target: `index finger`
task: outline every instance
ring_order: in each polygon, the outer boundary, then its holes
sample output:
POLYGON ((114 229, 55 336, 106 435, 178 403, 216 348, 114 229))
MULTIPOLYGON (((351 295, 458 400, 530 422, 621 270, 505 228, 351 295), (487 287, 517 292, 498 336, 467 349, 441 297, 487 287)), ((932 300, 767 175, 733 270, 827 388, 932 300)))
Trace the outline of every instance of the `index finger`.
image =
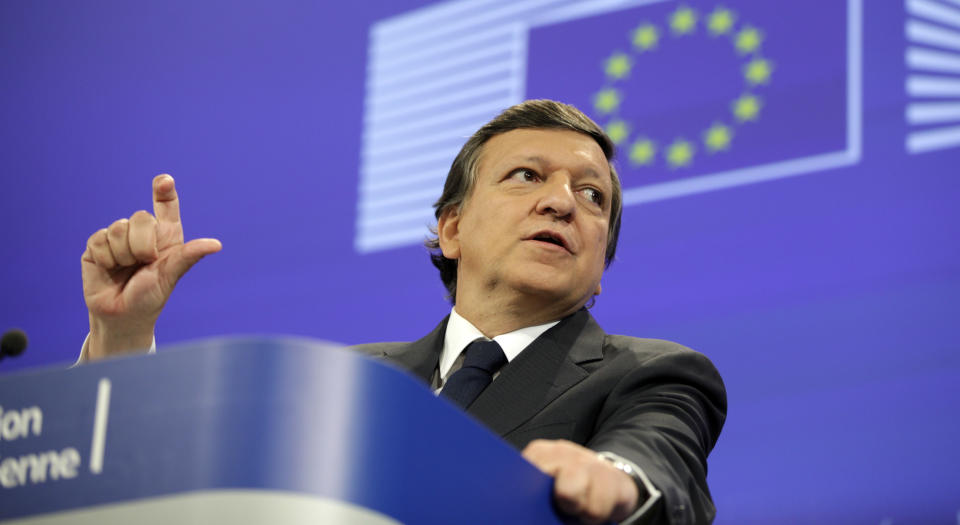
POLYGON ((159 174, 153 180, 153 200, 154 214, 158 222, 163 223, 180 223, 179 202, 173 177, 168 174, 159 174))

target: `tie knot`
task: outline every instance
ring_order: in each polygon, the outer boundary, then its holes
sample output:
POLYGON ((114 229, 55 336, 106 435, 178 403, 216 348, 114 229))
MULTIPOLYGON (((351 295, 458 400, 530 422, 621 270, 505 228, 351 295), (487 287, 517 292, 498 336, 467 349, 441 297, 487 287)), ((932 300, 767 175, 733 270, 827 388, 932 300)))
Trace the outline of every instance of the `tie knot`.
POLYGON ((478 340, 469 344, 465 351, 465 358, 463 364, 463 368, 478 368, 490 374, 494 374, 507 363, 507 359, 499 344, 495 341, 489 340, 478 340))

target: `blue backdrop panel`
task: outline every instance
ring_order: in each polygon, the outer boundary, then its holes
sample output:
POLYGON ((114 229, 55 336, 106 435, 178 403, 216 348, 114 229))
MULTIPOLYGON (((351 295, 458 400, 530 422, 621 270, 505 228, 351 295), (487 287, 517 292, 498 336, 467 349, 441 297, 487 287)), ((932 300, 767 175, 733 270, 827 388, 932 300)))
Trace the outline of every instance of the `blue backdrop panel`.
POLYGON ((306 335, 348 343, 419 338, 448 311, 440 282, 421 247, 446 170, 465 136, 504 107, 528 97, 554 97, 579 105, 617 137, 626 204, 617 260, 606 274, 594 313, 608 332, 676 340, 710 355, 728 382, 731 409, 727 426, 711 458, 710 482, 719 508, 718 523, 823 522, 953 523, 960 508, 958 393, 960 354, 955 336, 960 292, 960 179, 960 8, 954 0, 768 2, 760 0, 511 1, 369 2, 355 8, 312 2, 70 2, 14 0, 0 3, 0 115, 0 159, 5 185, 1 328, 24 327, 32 341, 24 357, 0 363, 3 373, 38 365, 73 361, 87 328, 77 261, 89 234, 150 204, 150 178, 161 171, 176 176, 187 237, 217 236, 225 250, 201 262, 182 280, 159 322, 160 344, 206 336, 250 332, 306 335))

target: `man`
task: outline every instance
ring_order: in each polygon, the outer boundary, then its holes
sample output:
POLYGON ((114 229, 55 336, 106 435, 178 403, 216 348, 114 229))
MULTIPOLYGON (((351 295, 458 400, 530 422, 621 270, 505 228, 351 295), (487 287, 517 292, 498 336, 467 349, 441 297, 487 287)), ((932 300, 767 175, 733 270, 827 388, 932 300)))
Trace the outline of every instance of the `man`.
MULTIPOLYGON (((601 276, 615 254, 621 211, 621 186, 612 164, 613 144, 598 126, 574 107, 550 101, 529 101, 507 109, 470 138, 454 161, 436 208, 437 237, 427 243, 455 307, 433 332, 417 342, 364 345, 358 349, 401 364, 524 452, 526 458, 555 479, 555 501, 560 510, 591 524, 615 520, 701 524, 713 520, 714 510, 706 483, 706 458, 721 429, 727 406, 720 375, 705 357, 673 343, 606 335, 584 308, 601 290, 601 276)), ((179 278, 201 258, 221 249, 215 238, 184 242, 173 179, 163 174, 154 179, 154 217, 143 210, 92 235, 83 257, 84 293, 90 313, 90 334, 81 359, 94 359, 151 346, 155 321, 179 278)))

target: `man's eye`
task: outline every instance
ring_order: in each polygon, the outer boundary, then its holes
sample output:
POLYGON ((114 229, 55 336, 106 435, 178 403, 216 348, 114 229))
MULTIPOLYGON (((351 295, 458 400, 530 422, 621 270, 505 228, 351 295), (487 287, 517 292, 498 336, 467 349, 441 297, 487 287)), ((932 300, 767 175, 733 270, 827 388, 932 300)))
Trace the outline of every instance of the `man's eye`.
POLYGON ((519 181, 526 182, 533 182, 539 180, 540 178, 539 174, 529 169, 525 168, 519 168, 512 172, 509 178, 519 181))
POLYGON ((598 190, 594 188, 589 187, 581 189, 581 193, 584 195, 592 202, 598 205, 602 206, 603 202, 603 194, 598 190))

